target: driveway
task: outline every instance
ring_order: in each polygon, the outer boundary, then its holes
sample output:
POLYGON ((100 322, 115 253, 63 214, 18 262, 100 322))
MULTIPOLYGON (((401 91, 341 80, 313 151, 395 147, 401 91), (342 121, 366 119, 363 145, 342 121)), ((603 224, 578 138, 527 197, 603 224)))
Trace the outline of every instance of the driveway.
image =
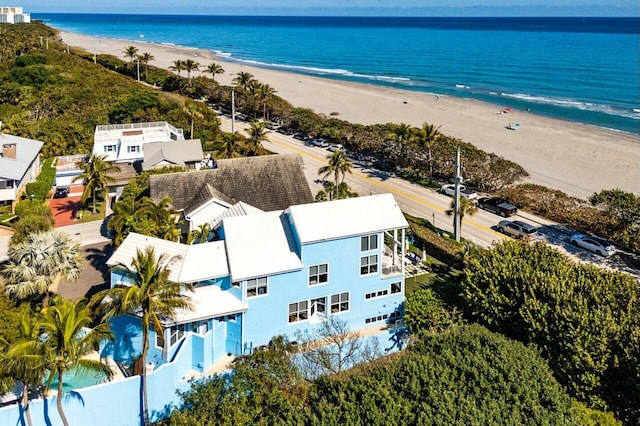
POLYGON ((65 198, 51 199, 49 203, 49 208, 51 209, 55 223, 54 228, 71 225, 75 223, 75 219, 76 213, 81 209, 81 202, 80 202, 83 186, 79 185, 71 186, 69 196, 65 198))
POLYGON ((85 297, 89 298, 99 291, 109 288, 109 283, 108 270, 106 263, 112 253, 112 246, 108 243, 98 243, 82 247, 83 256, 85 263, 79 277, 78 281, 74 282, 61 281, 54 292, 68 299, 75 300, 85 297))

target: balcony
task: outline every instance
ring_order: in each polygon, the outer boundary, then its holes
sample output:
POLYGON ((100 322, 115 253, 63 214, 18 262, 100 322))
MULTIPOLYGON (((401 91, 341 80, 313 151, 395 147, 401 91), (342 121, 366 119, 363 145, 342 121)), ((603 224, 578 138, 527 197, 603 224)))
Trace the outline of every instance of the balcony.
POLYGON ((405 229, 396 229, 384 232, 384 243, 382 247, 382 278, 386 278, 403 275, 404 273, 404 264, 403 260, 405 255, 404 248, 405 229))

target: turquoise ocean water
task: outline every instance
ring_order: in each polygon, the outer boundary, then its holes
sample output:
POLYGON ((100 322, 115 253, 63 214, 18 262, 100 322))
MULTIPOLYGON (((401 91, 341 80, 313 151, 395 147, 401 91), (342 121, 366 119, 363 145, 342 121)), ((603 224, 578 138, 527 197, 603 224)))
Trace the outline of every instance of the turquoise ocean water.
POLYGON ((57 28, 89 35, 186 46, 212 50, 230 60, 299 73, 482 100, 504 107, 528 109, 537 114, 640 134, 640 20, 636 18, 398 18, 194 16, 64 14, 33 14, 33 18, 40 19, 57 28))

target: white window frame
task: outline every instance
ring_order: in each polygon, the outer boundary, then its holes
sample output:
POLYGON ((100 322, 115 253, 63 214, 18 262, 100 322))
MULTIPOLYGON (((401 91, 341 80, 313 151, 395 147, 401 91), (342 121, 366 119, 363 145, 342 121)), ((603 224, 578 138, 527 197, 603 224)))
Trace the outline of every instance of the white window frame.
POLYGON ((130 145, 132 146, 127 146, 127 153, 140 153, 140 146, 138 145, 130 145))
POLYGON ((264 276, 266 277, 261 277, 247 280, 246 285, 246 289, 245 293, 247 298, 259 297, 268 295, 268 277, 264 276), (251 285, 253 290, 255 290, 255 294, 249 295, 250 290, 249 286, 251 285), (260 288, 264 288, 264 292, 260 293, 260 288))
POLYGON ((389 290, 387 289, 382 289, 384 290, 373 291, 375 292, 370 292, 365 294, 365 300, 369 300, 388 296, 389 294, 389 290))
POLYGON ((201 321, 196 321, 192 323, 191 324, 191 331, 195 334, 202 336, 206 335, 210 329, 209 322, 208 320, 199 320, 201 321), (204 326, 204 332, 200 329, 204 326))
POLYGON ((308 285, 311 286, 325 285, 329 283, 329 266, 327 262, 323 264, 311 265, 309 268, 308 285), (324 266, 325 268, 325 273, 321 272, 320 269, 324 266), (312 268, 316 268, 316 274, 312 273, 312 268), (316 281, 315 283, 312 283, 312 277, 315 277, 316 281), (325 280, 321 282, 321 278, 324 276, 325 280))
POLYGON ((304 321, 308 321, 309 317, 309 308, 310 304, 308 300, 303 300, 305 301, 301 301, 288 304, 288 309, 287 313, 288 317, 288 324, 296 323, 304 321))
POLYGON ((327 305, 327 298, 328 297, 324 296, 323 297, 311 299, 309 305, 309 315, 311 318, 312 314, 311 311, 314 304, 316 305, 316 313, 322 313, 320 314, 326 315, 327 305))
POLYGON ((376 253, 372 255, 362 256, 360 258, 360 276, 364 276, 376 274, 379 272, 379 257, 376 253), (363 273, 363 268, 366 268, 367 271, 363 273), (371 262, 372 258, 375 258, 375 262, 371 262), (362 264, 364 260, 366 260, 366 264, 362 264))
POLYGON ((335 315, 344 313, 349 312, 350 308, 350 296, 349 292, 340 293, 334 294, 330 296, 330 309, 331 315, 335 315), (334 297, 338 296, 338 300, 334 303, 334 297), (342 309, 342 307, 346 302, 346 309, 342 309), (334 306, 338 307, 334 310, 334 306))
POLYGON ((397 281, 399 282, 392 282, 390 285, 390 294, 402 294, 403 290, 403 286, 401 281, 397 281), (394 285, 398 284, 399 289, 398 291, 394 291, 394 285))
MULTIPOLYGON (((154 327, 155 336, 155 340, 154 338, 156 348, 164 350, 164 347, 160 345, 158 339, 159 339, 159 335, 156 329, 154 327)), ((165 344, 166 342, 166 335, 165 337, 165 344)), ((163 331, 164 333, 164 329, 163 327, 163 331)))
POLYGON ((177 324, 170 327, 169 332, 169 338, 164 340, 169 342, 168 348, 171 348, 181 341, 184 337, 186 330, 185 324, 177 324), (175 342, 174 340, 175 337, 175 342))
POLYGON ((376 322, 386 321, 388 317, 388 314, 382 314, 384 315, 380 315, 368 318, 365 319, 365 324, 378 323, 376 322))
POLYGON ((378 241, 378 234, 370 234, 372 235, 362 236, 360 239, 360 251, 363 252, 378 250, 379 246, 378 241), (372 244, 372 239, 374 242, 374 244, 372 244))
POLYGON ((105 145, 104 147, 104 151, 105 153, 110 152, 116 152, 116 145, 105 145))

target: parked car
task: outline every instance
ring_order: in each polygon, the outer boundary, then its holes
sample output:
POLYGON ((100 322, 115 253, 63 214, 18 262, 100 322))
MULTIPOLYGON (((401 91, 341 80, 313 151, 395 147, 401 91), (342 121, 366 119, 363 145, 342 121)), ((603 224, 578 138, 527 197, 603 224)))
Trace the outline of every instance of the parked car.
POLYGON ((570 243, 575 246, 583 248, 597 254, 601 256, 608 257, 614 254, 616 250, 614 246, 610 243, 604 240, 594 237, 582 234, 574 234, 570 239, 570 243))
POLYGON ((305 132, 299 132, 295 134, 293 136, 296 140, 306 141, 310 138, 309 137, 305 132))
POLYGON ((344 149, 343 145, 339 144, 335 144, 327 146, 329 147, 326 149, 331 152, 338 151, 344 151, 344 149))
POLYGON ((57 187, 53 196, 53 198, 65 198, 68 196, 70 188, 67 186, 60 186, 62 187, 57 187))
POLYGON ((394 172, 396 169, 396 165, 392 161, 384 159, 376 159, 372 165, 374 168, 387 172, 394 172))
POLYGON ((490 198, 483 197, 478 200, 478 207, 492 212, 500 215, 504 217, 508 217, 513 215, 517 213, 517 207, 507 202, 505 199, 497 197, 488 197, 490 198))
POLYGON ((285 135, 292 135, 295 133, 294 129, 290 128, 285 128, 281 127, 277 129, 277 132, 281 133, 285 135))
POLYGON ((318 138, 316 142, 316 145, 320 147, 326 148, 327 147, 330 145, 329 143, 326 139, 322 138, 318 138))
MULTIPOLYGON (((478 194, 474 190, 470 189, 463 185, 460 185, 460 195, 469 199, 474 200, 478 198, 478 194)), ((441 187, 439 192, 443 194, 451 196, 455 196, 455 184, 446 184, 441 187)))
POLYGON ((498 223, 498 228, 500 232, 510 235, 516 238, 531 238, 537 236, 537 228, 525 222, 517 220, 511 221, 503 220, 498 223))

